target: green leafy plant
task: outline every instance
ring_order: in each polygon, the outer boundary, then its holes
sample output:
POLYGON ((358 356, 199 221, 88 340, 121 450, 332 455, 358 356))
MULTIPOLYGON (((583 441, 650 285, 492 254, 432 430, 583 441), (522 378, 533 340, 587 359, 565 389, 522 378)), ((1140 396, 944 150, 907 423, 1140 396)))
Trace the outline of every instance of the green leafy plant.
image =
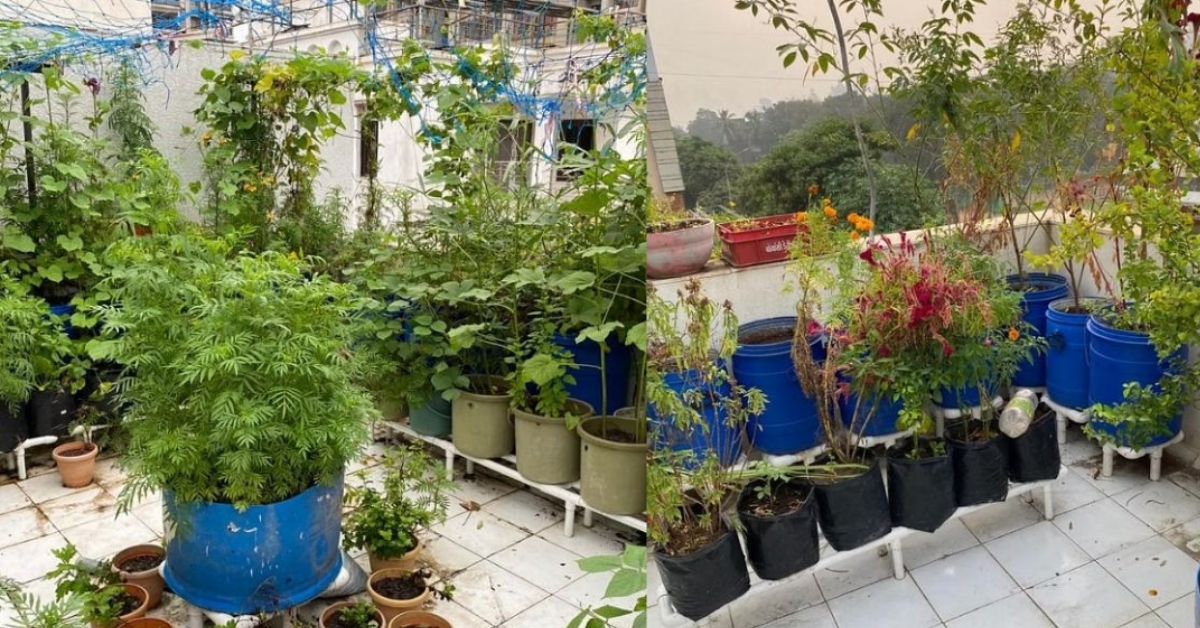
POLYGON ((52 551, 59 562, 55 568, 46 576, 56 582, 55 594, 60 599, 77 599, 82 605, 81 616, 93 625, 110 626, 124 613, 127 595, 118 574, 111 569, 111 564, 105 561, 86 566, 80 559, 77 550, 72 544, 52 551))
POLYGON ((4 599, 14 615, 10 628, 88 628, 91 624, 85 616, 85 596, 73 593, 57 597, 53 602, 41 602, 33 593, 22 593, 20 586, 14 581, 5 577, 0 577, 0 599, 4 599))
POLYGON ((396 559, 417 548, 419 543, 418 532, 445 520, 454 483, 443 467, 418 444, 390 451, 383 463, 382 492, 367 482, 360 488, 352 488, 347 491, 345 504, 353 510, 346 516, 343 526, 344 537, 343 542, 347 549, 364 548, 380 559, 396 559))
POLYGON ((383 628, 379 623, 379 612, 373 604, 367 600, 362 600, 352 605, 342 608, 338 613, 340 624, 346 628, 383 628))
POLYGON ((609 604, 596 608, 589 607, 583 610, 569 622, 567 628, 602 628, 613 625, 613 620, 633 615, 632 627, 643 628, 647 625, 647 556, 645 546, 627 545, 623 553, 611 556, 597 556, 580 559, 575 562, 584 573, 611 573, 612 576, 603 595, 603 599, 617 599, 638 596, 632 608, 624 608, 609 604))
POLYGON ((181 234, 124 240, 108 252, 115 268, 102 285, 113 301, 99 308, 105 333, 88 344, 92 357, 121 363, 131 375, 120 396, 130 404, 124 423, 131 442, 123 460, 132 476, 122 495, 123 508, 149 490, 171 490, 179 502, 227 502, 239 508, 285 500, 315 485, 333 483, 369 438, 368 423, 378 416, 368 395, 358 384, 364 358, 353 350, 363 330, 358 316, 363 306, 351 287, 320 277, 307 277, 305 262, 276 252, 233 254, 237 238, 213 239, 181 234))
POLYGON ((6 277, 0 271, 0 403, 12 411, 17 410, 29 397, 32 391, 57 381, 64 364, 69 358, 72 348, 61 328, 61 324, 42 300, 29 295, 26 287, 6 277))

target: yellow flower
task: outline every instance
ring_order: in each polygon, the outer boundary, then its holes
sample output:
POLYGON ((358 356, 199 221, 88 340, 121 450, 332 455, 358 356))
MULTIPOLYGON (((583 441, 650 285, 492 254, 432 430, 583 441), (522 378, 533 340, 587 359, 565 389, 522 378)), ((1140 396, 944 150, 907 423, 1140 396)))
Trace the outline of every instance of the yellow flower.
POLYGON ((918 138, 921 130, 921 123, 916 123, 910 127, 906 135, 907 141, 912 142, 918 138))
POLYGON ((244 190, 249 193, 253 193, 257 191, 257 186, 251 183, 246 183, 243 187, 244 190))
POLYGON ((825 205, 823 209, 825 216, 831 220, 836 220, 838 216, 837 210, 833 207, 829 205, 825 205))
POLYGON ((730 200, 728 204, 728 205, 732 210, 732 208, 736 208, 737 206, 736 202, 732 200, 730 200))
POLYGON ((1008 337, 1011 342, 1015 342, 1019 340, 1020 336, 1020 332, 1014 327, 1011 327, 1008 333, 1008 337))
POLYGON ((855 223, 855 227, 859 230, 863 232, 867 232, 871 231, 875 227, 873 221, 868 218, 864 217, 860 217, 859 221, 855 223))

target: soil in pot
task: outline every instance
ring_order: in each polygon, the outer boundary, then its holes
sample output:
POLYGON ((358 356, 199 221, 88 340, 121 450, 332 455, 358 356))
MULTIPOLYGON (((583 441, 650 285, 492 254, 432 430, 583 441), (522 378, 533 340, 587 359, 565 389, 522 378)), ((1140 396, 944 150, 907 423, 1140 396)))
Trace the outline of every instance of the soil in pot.
POLYGON ((1005 500, 1007 496, 1009 475, 1008 466, 1008 439, 1001 434, 994 423, 971 420, 946 426, 946 440, 955 474, 955 489, 956 501, 959 506, 968 506, 1005 500))
POLYGON ((870 462, 867 471, 841 472, 836 479, 824 479, 818 482, 814 482, 821 530, 831 546, 838 551, 850 550, 889 534, 892 526, 890 510, 881 470, 881 458, 870 462))
MULTIPOLYGON (((359 624, 343 619, 343 612, 355 606, 357 603, 349 602, 342 602, 330 606, 322 613, 319 623, 322 628, 359 628, 359 624)), ((377 624, 378 628, 383 628, 387 625, 382 613, 375 609, 377 624)))
POLYGON ((514 449, 514 430, 509 407, 511 399, 507 385, 502 378, 479 376, 472 376, 471 381, 471 390, 462 392, 452 403, 451 423, 452 427, 452 440, 456 448, 465 455, 482 459, 498 458, 512 453, 514 449))
MULTIPOLYGON (((568 429, 568 420, 565 416, 559 417, 548 416, 514 407, 516 462, 518 472, 528 480, 543 484, 563 484, 579 480, 581 448, 579 434, 573 429, 568 429)), ((568 399, 565 412, 578 421, 593 414, 592 407, 587 403, 573 399, 568 399)), ((536 408, 536 399, 531 398, 528 404, 536 408)))
MULTIPOLYGON (((661 551, 656 552, 655 559, 671 603, 677 612, 692 620, 702 619, 741 596, 749 589, 750 583, 745 559, 737 535, 730 531, 726 531, 715 539, 705 535, 689 535, 675 550, 673 556, 661 551)), ((687 531, 678 531, 686 535, 687 531)))
POLYGON ((814 565, 819 559, 818 517, 815 493, 811 486, 798 480, 773 484, 762 480, 749 485, 743 490, 738 503, 738 515, 743 525, 749 562, 758 576, 768 580, 781 579, 814 565))
POLYGON ((99 449, 94 443, 71 442, 57 446, 52 452, 52 456, 55 461, 64 486, 71 488, 78 488, 90 485, 94 477, 96 459, 99 449))
POLYGON ((887 481, 892 525, 933 533, 957 510, 954 469, 944 443, 938 440, 920 439, 915 444, 911 441, 900 447, 889 451, 887 481))
POLYGON ((583 421, 577 430, 581 439, 580 492, 589 507, 610 514, 634 515, 644 512, 646 503, 646 455, 648 447, 645 437, 639 438, 638 420, 612 417, 591 417, 583 421))
POLYGON ((118 599, 121 609, 119 616, 119 622, 122 623, 143 617, 148 610, 148 593, 145 589, 138 585, 130 583, 124 583, 125 590, 118 599))
POLYGON ((120 622, 119 628, 173 628, 173 624, 163 619, 147 617, 141 617, 120 622))
POLYGON ((1009 479, 1015 482, 1031 482, 1058 478, 1061 465, 1061 457, 1057 439, 1057 426, 1055 413, 1045 408, 1032 422, 1025 433, 1014 439, 1009 439, 1009 479))
POLYGON ((375 571, 368 580, 368 591, 377 608, 382 612, 386 621, 390 622, 396 615, 409 610, 419 609, 433 595, 427 584, 431 573, 423 570, 389 569, 375 571))
POLYGON ((408 611, 394 617, 387 628, 452 628, 451 622, 436 614, 425 611, 408 611))
POLYGON ((162 547, 155 545, 139 545, 124 549, 116 555, 112 562, 112 569, 118 573, 123 581, 139 585, 147 591, 148 597, 148 609, 154 609, 160 605, 162 593, 165 587, 165 583, 158 569, 165 559, 165 551, 162 547))

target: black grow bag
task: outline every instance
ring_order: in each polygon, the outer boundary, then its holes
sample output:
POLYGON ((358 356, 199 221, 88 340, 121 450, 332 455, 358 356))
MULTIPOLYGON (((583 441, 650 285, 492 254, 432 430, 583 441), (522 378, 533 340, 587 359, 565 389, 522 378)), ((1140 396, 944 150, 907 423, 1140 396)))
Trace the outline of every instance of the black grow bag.
POLYGON ((744 555, 736 534, 728 532, 719 540, 697 551, 685 556, 668 556, 661 552, 656 552, 655 556, 664 586, 676 611, 690 619, 698 621, 741 596, 749 589, 750 583, 744 555))
POLYGON ((797 480, 792 480, 791 486, 804 489, 803 503, 798 510, 785 514, 762 516, 751 512, 748 507, 757 484, 751 484, 744 489, 738 503, 738 516, 743 525, 749 562, 757 575, 764 580, 775 580, 784 578, 814 565, 819 559, 819 543, 817 505, 814 490, 797 480))
POLYGON ((28 425, 20 406, 15 409, 10 409, 6 403, 0 401, 0 453, 10 452, 21 442, 28 437, 28 425))
POLYGON ((1015 482, 1032 482, 1057 478, 1060 472, 1061 460, 1057 437, 1057 424, 1054 412, 1046 412, 1032 422, 1025 434, 1015 439, 1009 439, 1009 478, 1015 482))
POLYGON ((70 424, 74 417, 76 406, 74 398, 66 391, 35 391, 29 401, 27 408, 27 415, 29 423, 29 431, 32 436, 63 436, 69 433, 70 424))
POLYGON ((907 455, 907 449, 894 451, 895 457, 888 457, 888 494, 892 525, 932 533, 953 515, 957 507, 954 469, 949 455, 914 459, 907 455))
POLYGON ((879 459, 876 459, 867 473, 828 484, 815 485, 821 531, 831 546, 838 551, 850 550, 887 535, 891 528, 891 517, 879 459))
POLYGON ((952 438, 946 438, 947 445, 954 468, 956 501, 959 506, 968 506, 1006 500, 1008 490, 1008 438, 995 430, 995 436, 988 441, 978 442, 965 442, 952 438))

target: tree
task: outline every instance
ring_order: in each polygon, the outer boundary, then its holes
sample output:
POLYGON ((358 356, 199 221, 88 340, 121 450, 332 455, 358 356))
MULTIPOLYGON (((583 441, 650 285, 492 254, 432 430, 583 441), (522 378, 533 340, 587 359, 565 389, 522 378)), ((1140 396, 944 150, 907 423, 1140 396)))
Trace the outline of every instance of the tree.
MULTIPOLYGON (((878 191, 876 222, 876 232, 885 233, 915 229, 944 222, 937 185, 911 165, 885 162, 878 162, 873 164, 878 191)), ((840 209, 865 214, 869 205, 869 191, 866 177, 860 161, 856 159, 844 162, 826 179, 823 195, 832 198, 840 209)))
POLYGON ((733 153, 728 150, 701 138, 676 130, 676 145, 685 188, 684 197, 687 207, 713 207, 728 206, 728 202, 734 197, 735 183, 742 174, 742 167, 733 153))

